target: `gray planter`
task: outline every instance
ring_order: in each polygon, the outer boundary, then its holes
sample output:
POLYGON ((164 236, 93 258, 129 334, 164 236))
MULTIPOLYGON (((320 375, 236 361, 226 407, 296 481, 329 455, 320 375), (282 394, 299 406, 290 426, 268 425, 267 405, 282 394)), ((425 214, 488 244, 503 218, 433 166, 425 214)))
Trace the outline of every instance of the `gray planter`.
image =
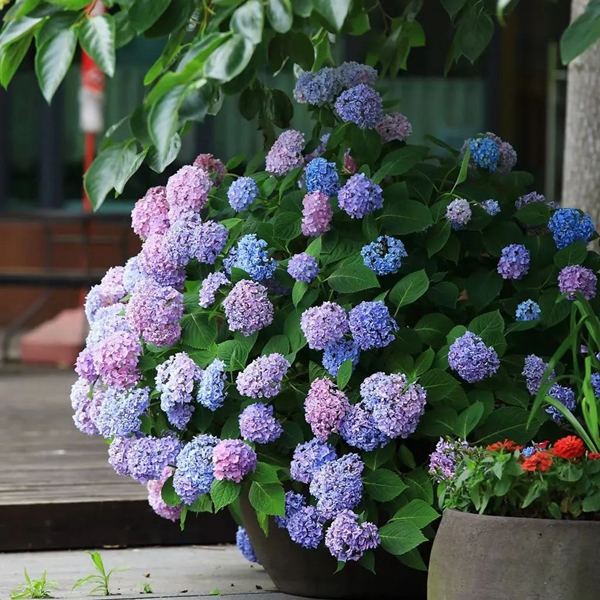
POLYGON ((450 510, 445 512, 434 543, 429 566, 428 589, 428 600, 597 600, 600 596, 600 570, 598 566, 598 546, 600 542, 600 522, 580 521, 565 521, 485 516, 470 514, 450 510))

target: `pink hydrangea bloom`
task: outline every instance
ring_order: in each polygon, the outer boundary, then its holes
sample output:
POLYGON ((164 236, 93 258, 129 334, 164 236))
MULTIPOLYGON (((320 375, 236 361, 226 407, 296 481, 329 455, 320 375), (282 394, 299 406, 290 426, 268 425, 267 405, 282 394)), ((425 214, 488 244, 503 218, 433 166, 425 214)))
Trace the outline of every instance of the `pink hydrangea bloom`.
POLYGON ((338 390, 336 385, 328 378, 314 380, 311 385, 304 404, 306 421, 310 426, 315 436, 322 441, 326 441, 329 435, 338 431, 341 423, 346 413, 350 406, 348 399, 342 391, 338 390))
POLYGON ((302 233, 306 236, 319 236, 328 231, 333 214, 333 211, 330 205, 329 200, 322 192, 317 191, 306 195, 303 200, 303 208, 302 233))
POLYGON ((214 475, 217 480, 229 480, 238 483, 249 473, 255 470, 257 461, 256 454, 247 444, 240 440, 228 439, 223 439, 215 447, 213 451, 213 457, 214 475))
POLYGON ((168 214, 170 222, 173 223, 179 219, 188 217, 192 214, 197 213, 205 206, 208 200, 208 195, 212 186, 212 182, 207 172, 203 169, 190 165, 186 165, 168 179, 166 190, 166 199, 169 207, 168 214))
POLYGON ((138 358, 142 352, 142 347, 138 337, 123 331, 116 331, 106 337, 93 347, 92 352, 94 367, 98 374, 107 385, 120 389, 126 389, 135 385, 140 380, 140 373, 137 367, 138 358))
POLYGON ((214 185, 219 185, 223 179, 223 177, 227 172, 226 167, 220 159, 214 158, 212 154, 208 153, 197 155, 193 163, 193 166, 205 170, 208 174, 213 176, 214 181, 214 185))
POLYGON ((166 198, 166 188, 163 186, 151 187, 142 198, 137 201, 132 211, 132 227, 134 231, 140 238, 144 239, 148 238, 151 234, 162 234, 166 232, 169 227, 168 210, 168 206, 166 198))
POLYGON ((405 116, 398 112, 386 114, 379 122, 375 128, 384 142, 389 142, 394 140, 405 141, 412 134, 412 126, 405 116))
POLYGON ((266 157, 266 170, 270 173, 276 176, 282 176, 296 168, 304 165, 304 158, 302 152, 304 145, 304 137, 300 132, 291 129, 282 132, 271 148, 266 157))
POLYGON ((147 483, 148 497, 149 504, 156 514, 159 516, 172 521, 177 521, 181 514, 181 505, 177 506, 168 506, 162 498, 162 489, 165 482, 173 473, 174 469, 171 467, 166 467, 163 471, 162 477, 157 480, 152 480, 147 483))
POLYGON ((272 323, 274 315, 274 307, 268 298, 266 288, 261 284, 248 280, 244 280, 237 282, 222 304, 230 331, 240 331, 244 336, 248 336, 266 327, 272 323))

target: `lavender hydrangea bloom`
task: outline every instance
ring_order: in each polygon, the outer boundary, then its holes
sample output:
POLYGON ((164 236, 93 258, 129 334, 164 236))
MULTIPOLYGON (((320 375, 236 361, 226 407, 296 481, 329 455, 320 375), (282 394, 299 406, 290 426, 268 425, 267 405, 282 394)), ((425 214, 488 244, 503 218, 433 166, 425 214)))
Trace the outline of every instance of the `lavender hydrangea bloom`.
POLYGON ((319 469, 314 475, 309 488, 312 496, 317 499, 317 510, 327 519, 333 518, 342 511, 346 509, 352 509, 360 503, 362 497, 363 485, 361 476, 365 465, 357 454, 351 453, 345 455, 338 459, 328 462, 319 469))
POLYGON ((250 277, 256 281, 261 282, 271 278, 275 271, 277 264, 273 258, 269 258, 267 253, 268 243, 264 240, 257 238, 257 234, 248 234, 239 239, 234 251, 230 251, 229 257, 224 262, 224 266, 227 272, 230 272, 231 267, 235 267, 243 270, 250 275, 250 277))
POLYGON ((287 524, 287 520, 300 509, 306 505, 306 501, 303 495, 289 490, 285 495, 285 503, 284 516, 275 515, 275 520, 279 528, 285 528, 287 524))
POLYGON ((180 219, 184 219, 201 210, 206 204, 208 200, 208 195, 212 186, 212 182, 206 170, 190 165, 186 165, 169 178, 166 187, 166 199, 169 206, 168 216, 171 224, 180 219))
POLYGON ((299 132, 291 129, 282 132, 271 148, 266 157, 266 170, 273 175, 278 176, 283 176, 294 169, 303 165, 304 159, 302 153, 304 145, 304 136, 299 132))
POLYGON ((405 116, 398 112, 394 112, 386 115, 378 122, 375 128, 380 135, 383 141, 387 143, 395 140, 404 141, 409 138, 412 132, 412 126, 405 116))
POLYGON ((340 435, 349 445, 364 451, 371 451, 378 447, 383 446, 389 442, 390 438, 377 428, 374 418, 370 411, 366 409, 364 402, 359 402, 348 409, 340 425, 340 435))
POLYGON ((180 518, 182 509, 181 505, 177 506, 168 506, 162 498, 162 489, 166 480, 173 474, 174 468, 168 467, 163 470, 163 474, 161 478, 157 480, 152 480, 147 483, 148 499, 149 504, 156 514, 161 517, 174 522, 180 518))
POLYGON ((352 358, 352 367, 355 368, 360 358, 360 350, 357 344, 352 340, 339 340, 337 341, 328 343, 325 345, 322 363, 324 368, 330 373, 332 377, 337 377, 339 369, 343 363, 352 358))
POLYGON ((235 285, 223 302, 223 306, 230 331, 239 331, 245 336, 249 336, 273 323, 274 309, 267 296, 267 289, 260 284, 250 280, 241 280, 235 285))
MULTIPOLYGON (((526 357, 524 363, 524 367, 522 374, 526 379, 526 385, 529 392, 533 395, 537 394, 541 386, 544 375, 549 364, 539 357, 533 354, 526 357)), ((552 381, 556 375, 553 369, 549 376, 548 382, 552 381)))
POLYGON ((520 196, 515 203, 515 207, 518 211, 525 206, 534 203, 542 203, 547 204, 546 199, 544 195, 534 191, 527 194, 520 196))
POLYGON ((98 435, 98 431, 96 423, 102 402, 103 396, 99 386, 95 386, 92 393, 90 383, 80 377, 71 388, 70 397, 71 405, 74 411, 73 421, 78 430, 87 435, 98 435))
POLYGON ((383 116, 383 102, 381 97, 371 86, 364 84, 359 84, 341 93, 335 103, 335 109, 342 121, 355 123, 362 129, 372 129, 380 122, 383 116))
POLYGON ((215 478, 219 480, 228 480, 240 483, 247 474, 255 470, 257 462, 256 454, 243 440, 225 439, 218 442, 213 451, 213 462, 215 478))
POLYGON ((376 69, 370 66, 354 61, 348 61, 341 64, 337 69, 337 73, 340 85, 344 89, 348 89, 356 86, 360 84, 375 85, 378 79, 378 73, 376 69))
POLYGON ((303 200, 303 208, 302 233, 306 236, 319 236, 328 231, 333 214, 333 211, 330 205, 328 197, 319 191, 305 196, 303 200))
POLYGON ((122 304, 116 304, 106 307, 100 308, 95 314, 95 319, 90 328, 86 341, 87 348, 90 351, 108 336, 115 332, 119 331, 127 333, 133 333, 127 321, 125 314, 126 305, 122 304))
POLYGON ((88 323, 93 324, 97 314, 100 309, 116 304, 125 296, 124 286, 106 283, 93 286, 88 293, 85 299, 84 310, 88 323))
POLYGON ((213 450, 220 441, 216 436, 202 434, 195 437, 185 445, 177 457, 176 465, 177 469, 174 476, 173 485, 176 492, 185 504, 189 505, 194 503, 199 497, 209 492, 214 479, 213 458, 213 450))
POLYGON ((229 233, 226 227, 221 224, 211 220, 203 222, 198 214, 193 214, 184 220, 180 220, 174 223, 165 235, 164 243, 168 256, 173 263, 184 267, 194 258, 205 264, 213 264, 226 245, 229 233))
POLYGON ((341 340, 349 330, 348 317, 345 310, 339 305, 333 302, 325 302, 321 305, 308 308, 302 313, 300 325, 303 333, 308 343, 309 348, 320 350, 324 349, 327 344, 341 340))
MULTIPOLYGON (((576 405, 575 394, 573 390, 565 386, 554 384, 548 392, 549 396, 563 404, 569 411, 574 412, 576 405)), ((561 412, 553 406, 548 406, 545 410, 552 418, 555 422, 560 423, 564 421, 564 418, 561 412)))
POLYGON ((325 520, 315 507, 311 506, 305 506, 294 512, 287 520, 286 527, 292 541, 307 549, 316 549, 319 545, 323 538, 323 527, 325 520))
POLYGON ((205 222, 195 230, 191 241, 192 245, 192 257, 197 259, 200 263, 212 265, 218 256, 225 248, 229 234, 229 230, 223 225, 214 221, 210 220, 205 222))
POLYGON ((341 209, 353 218, 362 218, 376 210, 383 208, 383 200, 382 189, 379 185, 374 183, 363 173, 356 173, 350 177, 343 187, 338 191, 338 202, 341 209))
POLYGON ((243 527, 239 526, 236 533, 236 545, 242 554, 244 558, 250 562, 254 563, 259 564, 259 561, 256 555, 246 531, 243 527))
POLYGON ((376 241, 364 246, 361 251, 364 265, 371 269, 375 274, 383 276, 396 273, 402 267, 402 259, 408 256, 404 246, 401 240, 386 235, 378 237, 376 241))
POLYGON ((149 481, 159 479, 167 466, 174 465, 182 446, 181 442, 176 437, 167 437, 159 438, 148 436, 135 439, 132 442, 127 448, 126 454, 127 458, 127 469, 130 476, 141 483, 145 484, 149 481))
POLYGON ((500 157, 499 145, 493 140, 487 137, 481 137, 479 138, 473 138, 469 145, 472 161, 481 168, 489 170, 491 172, 495 171, 500 157))
POLYGON ((312 193, 319 191, 329 197, 334 196, 340 188, 339 177, 336 164, 320 157, 312 160, 307 166, 305 172, 305 182, 308 193, 312 193))
POLYGON ((223 177, 227 172, 227 168, 220 159, 214 158, 212 154, 208 153, 198 154, 193 163, 193 166, 204 170, 211 176, 214 182, 213 185, 219 185, 223 179, 223 177))
POLYGON ((569 300, 577 300, 576 292, 579 292, 586 300, 590 300, 595 297, 596 293, 597 280, 597 276, 591 269, 577 265, 573 265, 562 268, 558 276, 558 284, 560 292, 566 295, 569 300))
POLYGON ((133 332, 138 335, 147 343, 160 347, 169 346, 177 342, 181 334, 180 320, 184 313, 183 295, 173 288, 161 286, 151 280, 146 280, 137 284, 127 305, 126 314, 127 321, 133 332))
POLYGON ((551 216, 548 227, 553 234, 554 240, 558 249, 562 249, 578 241, 589 242, 596 232, 595 226, 589 215, 573 208, 560 208, 551 216))
POLYGON ((468 448, 467 442, 447 441, 440 437, 434 451, 430 456, 429 472, 438 483, 453 480, 456 470, 456 464, 460 454, 468 448))
POLYGON ((168 204, 166 198, 166 188, 161 186, 150 188, 143 197, 137 201, 132 211, 132 230, 142 239, 146 239, 152 234, 157 234, 161 235, 165 233, 169 227, 168 208, 168 204))
POLYGON ((368 550, 374 550, 380 545, 380 538, 376 524, 368 522, 359 523, 359 519, 358 515, 349 510, 344 510, 337 515, 328 529, 326 534, 325 543, 330 552, 337 560, 342 562, 353 561, 358 561, 364 554, 368 550))
POLYGON ((472 218, 472 210, 468 201, 462 198, 459 198, 452 201, 448 206, 446 212, 446 218, 450 223, 453 230, 462 230, 472 218))
POLYGON ((302 281, 308 283, 312 282, 319 273, 319 269, 317 261, 315 257, 305 252, 294 255, 294 256, 289 259, 287 270, 291 277, 298 281, 302 281))
POLYGON ((139 432, 141 426, 140 417, 148 408, 150 403, 150 388, 146 387, 127 391, 122 391, 110 388, 104 393, 101 406, 95 422, 99 432, 104 438, 122 437, 139 432))
POLYGON ((306 71, 300 74, 296 83, 293 93, 294 99, 299 103, 319 106, 333 101, 338 94, 342 89, 337 68, 325 67, 314 73, 306 71))
POLYGON ((123 278, 123 286, 127 294, 131 294, 138 283, 144 280, 148 277, 139 264, 139 256, 134 256, 127 261, 124 267, 123 278))
POLYGON ((138 257, 138 265, 142 272, 153 279, 160 285, 181 288, 185 279, 185 269, 172 258, 172 252, 169 245, 167 236, 162 235, 152 234, 146 240, 138 257))
POLYGON ((480 203, 481 207, 491 216, 495 216, 501 212, 501 208, 497 200, 492 199, 488 199, 480 203))
POLYGON ((343 418, 350 406, 347 397, 342 391, 338 390, 336 385, 329 379, 325 378, 321 379, 316 379, 312 382, 304 404, 306 422, 310 425, 315 437, 325 442, 330 434, 339 431, 339 427, 343 418))
POLYGON ((79 354, 76 360, 75 371, 78 376, 90 383, 94 382, 98 376, 94 367, 93 360, 93 356, 89 348, 84 348, 79 354))
POLYGON ((539 306, 535 301, 529 299, 525 301, 520 303, 517 307, 515 315, 517 322, 526 322, 539 320, 541 315, 541 310, 539 306))
POLYGON ((394 335, 399 329, 397 324, 393 317, 390 315, 389 310, 383 301, 363 301, 352 309, 349 314, 349 327, 353 338, 359 346, 361 350, 365 350, 377 348, 384 348, 394 340, 394 335))
POLYGON ((230 284, 230 281, 224 273, 220 272, 216 272, 214 273, 210 273, 202 282, 202 286, 199 293, 199 305, 203 308, 207 308, 215 302, 216 293, 220 287, 230 284))
POLYGON ((512 244, 503 248, 497 268, 498 273, 505 279, 520 280, 528 273, 530 265, 531 259, 530 253, 523 244, 512 244))
POLYGON ((243 371, 238 374, 236 382, 238 392, 243 395, 253 398, 271 398, 277 396, 281 391, 282 381, 291 365, 287 359, 282 355, 278 353, 273 353, 268 355, 258 357, 247 366, 243 371))
POLYGON ((108 461, 118 475, 123 476, 131 476, 130 470, 128 464, 128 455, 137 438, 125 438, 115 437, 109 446, 108 453, 108 461))
POLYGON ((202 375, 198 388, 197 400, 203 406, 210 410, 214 411, 222 405, 225 399, 225 388, 226 378, 225 369, 226 365, 222 360, 214 359, 211 364, 207 366, 202 375))
POLYGON ((323 465, 330 461, 337 459, 336 451, 332 445, 321 441, 315 438, 305 443, 296 446, 290 466, 290 475, 292 479, 299 482, 308 484, 311 482, 315 472, 319 470, 323 465))
POLYGON ((116 331, 105 338, 92 348, 92 353, 94 369, 107 385, 118 389, 126 389, 135 385, 140 380, 140 372, 137 366, 138 360, 142 352, 142 347, 138 339, 130 333, 120 331, 116 331))
POLYGON ((241 435, 244 439, 252 442, 264 444, 272 442, 278 439, 283 432, 283 428, 280 422, 275 418, 273 406, 262 403, 256 403, 248 406, 243 410, 239 418, 239 423, 241 435))
POLYGON ((230 205, 236 212, 240 212, 248 208, 259 195, 259 189, 255 181, 250 177, 241 177, 232 183, 227 192, 228 199, 230 205))
POLYGON ((500 361, 497 352, 493 347, 488 347, 480 337, 469 331, 467 331, 464 335, 456 339, 450 347, 448 355, 448 361, 451 369, 457 372, 461 378, 470 383, 474 383, 488 378, 494 375, 500 367, 500 361))

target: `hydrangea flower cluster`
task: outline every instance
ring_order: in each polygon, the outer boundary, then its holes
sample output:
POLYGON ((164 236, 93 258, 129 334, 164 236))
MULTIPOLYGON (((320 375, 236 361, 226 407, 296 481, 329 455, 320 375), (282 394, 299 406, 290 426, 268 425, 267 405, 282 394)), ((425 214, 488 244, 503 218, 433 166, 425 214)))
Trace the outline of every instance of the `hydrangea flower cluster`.
POLYGON ((229 275, 231 267, 240 268, 250 275, 255 281, 262 282, 272 277, 277 266, 275 260, 269 257, 266 249, 268 245, 266 241, 258 238, 256 234, 249 234, 242 237, 234 248, 230 251, 229 255, 224 262, 224 266, 229 275))
POLYGON ((487 137, 480 137, 471 139, 469 146, 471 153, 471 159, 478 166, 491 172, 495 171, 500 157, 500 153, 498 145, 495 141, 487 137))
POLYGON ((94 421, 100 435, 106 438, 120 437, 139 432, 141 424, 139 417, 148 409, 150 402, 150 388, 141 388, 130 390, 122 391, 109 387, 103 395, 101 405, 94 421))
POLYGON ((317 191, 306 195, 303 200, 302 223, 302 234, 308 237, 312 236, 316 237, 321 235, 329 230, 331 220, 333 217, 333 212, 327 196, 321 192, 317 191))
POLYGON ((312 282, 317 276, 319 272, 318 262, 315 257, 305 252, 298 254, 291 257, 287 268, 288 272, 296 281, 300 281, 308 283, 312 282))
POLYGON ((344 510, 337 515, 328 529, 326 534, 325 543, 330 552, 337 560, 342 562, 351 561, 358 561, 367 550, 374 550, 379 546, 380 542, 379 532, 375 524, 368 522, 359 523, 359 516, 349 510, 344 510))
POLYGON ((243 395, 253 398, 272 398, 276 396, 280 393, 283 379, 291 365, 285 357, 278 353, 273 353, 268 355, 258 357, 243 370, 237 377, 236 383, 238 392, 243 395))
POLYGON ((213 185, 218 186, 223 180, 224 176, 227 172, 227 168, 220 159, 216 158, 211 153, 204 153, 197 156, 193 162, 193 166, 202 169, 208 173, 213 180, 213 185))
POLYGON ((207 308, 215 302, 217 292, 222 286, 229 285, 230 281, 224 273, 220 272, 210 273, 202 282, 202 286, 199 292, 199 306, 203 308, 207 308))
POLYGON ((322 441, 326 441, 329 435, 338 431, 343 418, 349 408, 349 403, 347 397, 342 391, 338 390, 335 384, 328 378, 314 380, 311 385, 304 404, 306 421, 310 425, 315 436, 322 441))
POLYGON ((462 198, 457 198, 448 205, 446 212, 446 218, 450 223, 453 230, 463 230, 472 217, 472 210, 468 201, 462 198))
POLYGON ((286 527, 291 539, 296 543, 307 549, 317 549, 323 538, 323 526, 326 520, 320 512, 313 506, 306 506, 300 508, 287 518, 286 527))
POLYGON ((531 259, 530 252, 521 244, 512 244, 503 248, 497 269, 498 273, 505 279, 520 280, 528 273, 531 259))
POLYGON ((240 212, 247 209, 258 196, 259 194, 259 190, 255 181, 249 177, 241 177, 234 181, 229 188, 227 194, 230 206, 237 212, 240 212))
MULTIPOLYGON (((526 386, 531 395, 536 395, 541 387, 544 375, 547 369, 548 365, 543 359, 535 355, 528 355, 524 361, 524 367, 522 373, 526 380, 526 386)), ((553 370, 549 376, 548 381, 552 381, 556 375, 553 370)))
POLYGON ((226 365, 224 361, 216 359, 204 370, 198 388, 197 401, 203 406, 212 411, 216 410, 223 405, 225 398, 225 389, 226 375, 225 371, 226 365))
POLYGON ((494 216, 500 213, 501 209, 499 204, 497 200, 492 199, 488 199, 480 203, 481 206, 489 215, 494 216))
POLYGON ((310 161, 305 170, 305 184, 308 193, 321 192, 329 197, 334 196, 340 189, 339 177, 335 163, 329 162, 323 158, 319 157, 310 161))
POLYGON ((175 223, 178 219, 184 219, 198 213, 206 204, 208 200, 208 195, 212 187, 212 183, 208 174, 205 169, 190 165, 186 165, 168 179, 166 190, 166 200, 169 208, 168 212, 168 216, 171 223, 175 223))
MULTIPOLYGON (((478 135, 465 141, 462 148, 461 153, 464 154, 467 148, 473 141, 478 140, 488 139, 495 143, 497 148, 497 157, 494 171, 501 175, 506 175, 513 169, 517 162, 517 155, 510 143, 503 141, 500 137, 493 133, 487 132, 488 133, 478 135)), ((490 164, 490 157, 492 160, 496 153, 489 144, 479 141, 475 148, 475 153, 480 161, 485 165, 490 164)), ((470 162, 477 165, 473 157, 470 162)), ((482 168, 488 168, 486 165, 482 168)))
POLYGON ((558 283, 560 292, 566 295, 569 300, 576 300, 578 291, 587 300, 594 298, 596 294, 597 276, 591 269, 577 265, 573 265, 562 268, 558 276, 558 283))
POLYGON ((551 217, 548 226, 553 235, 556 247, 560 249, 564 248, 578 241, 588 243, 596 233, 594 223, 588 215, 574 208, 562 208, 555 211, 551 217))
POLYGON ((343 187, 338 191, 338 202, 341 209, 353 218, 362 218, 376 210, 383 208, 383 200, 382 189, 379 185, 374 183, 364 173, 356 173, 350 177, 343 187))
POLYGON ((353 122, 362 129, 372 129, 380 122, 383 117, 383 101, 380 95, 371 86, 364 84, 358 84, 358 85, 343 92, 338 98, 335 103, 335 109, 343 122, 353 122))
POLYGON ((325 464, 338 458, 335 448, 332 445, 315 438, 307 442, 299 445, 295 448, 290 468, 290 476, 296 481, 308 484, 312 481, 314 474, 325 464))
POLYGON ((391 142, 395 140, 400 141, 406 141, 412 133, 412 126, 405 116, 398 112, 385 114, 375 127, 384 142, 391 142))
POLYGON ((294 169, 303 165, 304 161, 302 153, 304 146, 304 136, 296 130, 285 130, 278 138, 271 148, 266 157, 266 170, 273 175, 278 176, 283 176, 294 169))
POLYGON ((239 526, 236 532, 236 545, 246 560, 253 563, 259 564, 259 561, 256 555, 246 530, 243 527, 239 526))
POLYGON ((272 323, 274 312, 274 308, 268 297, 266 288, 262 284, 247 280, 243 280, 236 283, 222 304, 230 331, 239 331, 246 336, 252 335, 272 323))
POLYGON ((149 504, 156 514, 161 517, 174 522, 180 518, 182 510, 181 506, 168 506, 164 501, 162 497, 162 490, 165 482, 173 474, 174 470, 172 467, 168 467, 163 470, 163 474, 161 478, 157 480, 152 480, 147 483, 148 499, 149 504))
MULTIPOLYGON (((571 388, 557 384, 554 384, 548 392, 548 395, 565 406, 569 411, 573 412, 576 406, 575 392, 571 388)), ((545 409, 548 414, 550 414, 553 420, 558 423, 562 423, 565 419, 559 409, 551 405, 550 405, 545 409)))
POLYGON ((188 505, 192 504, 202 495, 209 492, 214 479, 213 452, 219 441, 218 437, 202 434, 195 437, 183 447, 176 460, 177 469, 174 476, 173 485, 176 492, 184 503, 188 505))
POLYGON ((364 264, 372 270, 378 275, 387 275, 396 273, 402 267, 402 259, 408 256, 403 243, 398 239, 386 235, 384 236, 379 236, 376 241, 364 246, 361 251, 364 264))
POLYGON ((136 203, 132 212, 132 229, 140 238, 145 239, 154 234, 162 235, 168 230, 169 226, 168 210, 169 206, 166 199, 166 191, 165 187, 153 187, 148 190, 143 198, 136 203))
POLYGON ((528 299, 518 305, 515 313, 516 321, 520 322, 524 322, 535 321, 539 320, 541 316, 541 310, 539 305, 535 301, 528 299))
POLYGON ((349 327, 348 316, 343 308, 338 304, 331 302, 326 302, 321 305, 312 307, 303 312, 301 319, 301 329, 311 349, 323 350, 328 344, 342 340, 345 335, 349 332, 349 327))
POLYGON ((496 350, 492 347, 488 347, 480 337, 468 330, 465 334, 455 340, 450 346, 448 356, 448 361, 451 369, 457 372, 461 378, 470 383, 478 382, 493 376, 500 367, 500 361, 496 350))
POLYGON ((255 470, 257 462, 256 454, 247 444, 240 440, 230 439, 226 439, 218 442, 213 451, 213 457, 214 475, 216 479, 233 481, 239 483, 249 473, 255 470))
POLYGON ((383 301, 376 301, 370 302, 366 301, 357 305, 350 311, 348 320, 350 331, 354 340, 362 351, 377 348, 384 348, 394 340, 394 335, 399 329, 396 322, 389 312, 388 308, 383 301))
POLYGON ((324 348, 322 363, 324 368, 329 372, 332 377, 337 377, 339 369, 344 362, 351 359, 353 368, 357 367, 360 357, 360 349, 357 343, 352 340, 340 340, 333 342, 327 343, 324 348))
POLYGON ((450 441, 440 438, 435 448, 434 452, 430 455, 429 472, 434 478, 438 482, 450 481, 454 478, 456 469, 457 457, 467 446, 466 442, 460 442, 450 441))
POLYGON ((265 444, 277 440, 283 432, 283 427, 274 415, 274 410, 273 406, 260 403, 256 403, 248 406, 243 410, 239 418, 240 431, 243 438, 251 442, 265 444))

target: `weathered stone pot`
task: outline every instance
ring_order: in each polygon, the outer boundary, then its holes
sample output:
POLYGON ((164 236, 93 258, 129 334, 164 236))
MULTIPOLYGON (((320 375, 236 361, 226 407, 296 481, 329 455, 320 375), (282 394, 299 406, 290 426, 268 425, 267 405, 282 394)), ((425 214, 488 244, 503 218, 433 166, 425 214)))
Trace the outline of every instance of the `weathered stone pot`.
POLYGON ((407 568, 394 557, 385 552, 376 552, 375 564, 376 576, 355 563, 348 563, 341 572, 333 574, 338 564, 325 548, 314 550, 307 550, 291 541, 286 531, 280 528, 271 519, 268 537, 264 535, 257 521, 255 513, 246 498, 242 496, 241 501, 242 516, 246 530, 258 559, 265 570, 280 591, 288 594, 312 598, 350 600, 425 600, 427 573, 407 568))
POLYGON ((434 542, 429 566, 428 589, 428 600, 595 600, 600 597, 600 570, 598 566, 598 545, 600 541, 600 522, 574 521, 485 516, 470 514, 450 510, 445 512, 434 542))

